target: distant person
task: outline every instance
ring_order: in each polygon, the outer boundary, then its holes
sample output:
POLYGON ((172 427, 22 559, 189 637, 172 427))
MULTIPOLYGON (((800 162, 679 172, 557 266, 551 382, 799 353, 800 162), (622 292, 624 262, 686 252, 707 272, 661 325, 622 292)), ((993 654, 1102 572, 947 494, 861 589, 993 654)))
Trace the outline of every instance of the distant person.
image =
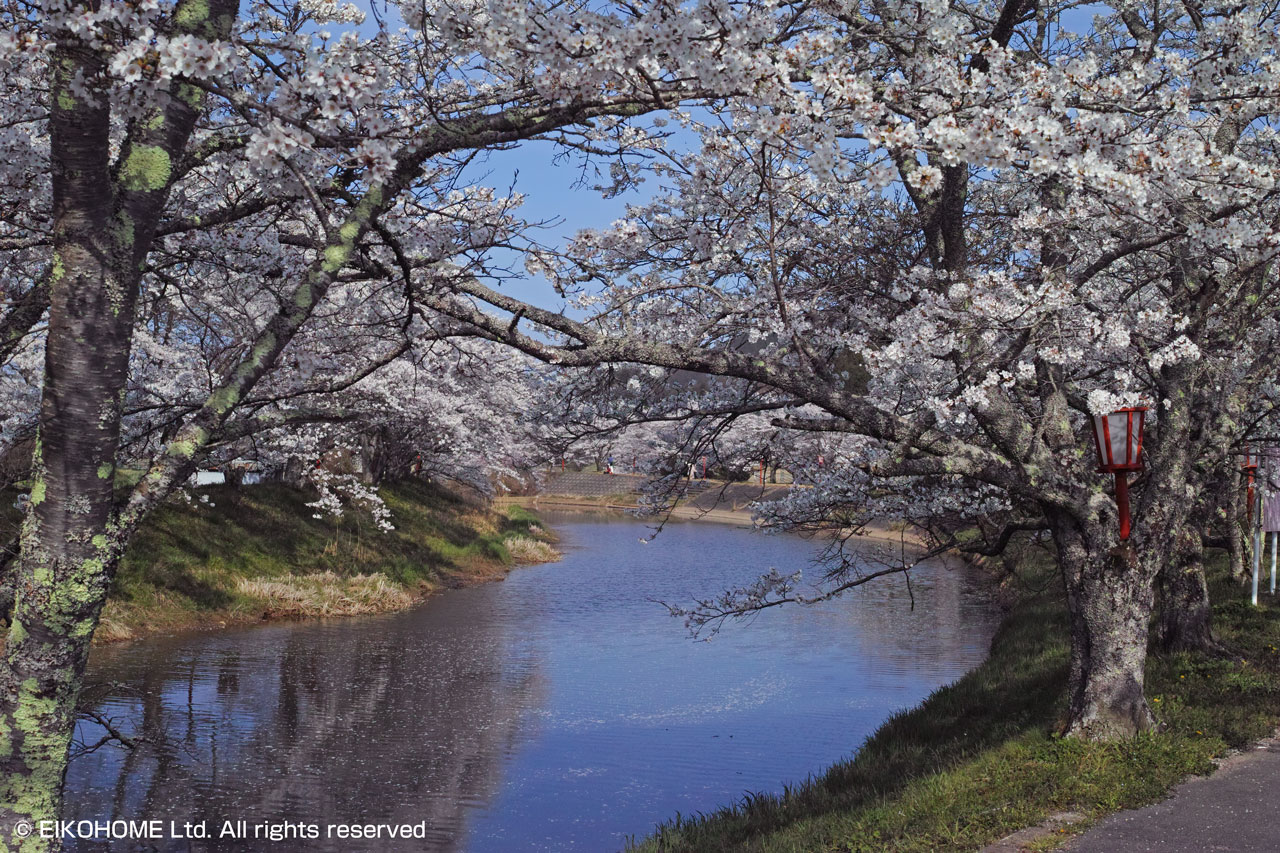
POLYGON ((613 464, 613 458, 610 454, 607 459, 607 464, 606 473, 611 475, 614 473, 613 464))

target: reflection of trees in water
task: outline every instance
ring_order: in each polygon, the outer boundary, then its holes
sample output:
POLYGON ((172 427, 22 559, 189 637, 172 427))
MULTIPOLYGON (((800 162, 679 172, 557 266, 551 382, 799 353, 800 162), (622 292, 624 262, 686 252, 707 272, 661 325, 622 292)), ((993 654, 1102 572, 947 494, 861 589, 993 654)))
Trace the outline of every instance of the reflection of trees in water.
MULTIPOLYGON (((304 626, 263 637, 250 632, 192 644, 175 654, 172 646, 141 647, 99 668, 97 679, 119 681, 95 707, 146 739, 135 751, 107 747, 73 761, 68 781, 67 819, 151 819, 205 822, 214 836, 223 821, 276 822, 337 823, 428 823, 427 850, 454 850, 460 845, 467 807, 488 800, 499 784, 502 759, 509 751, 521 719, 541 693, 535 662, 512 655, 500 621, 484 618, 472 603, 466 607, 434 607, 386 624, 368 623, 345 630, 304 626)), ((245 841, 174 842, 159 849, 245 850, 245 841)), ((351 842, 320 840, 275 848, 351 850, 351 842)), ((358 842, 361 850, 411 850, 403 841, 358 842)), ((106 850, 106 845, 80 842, 77 851, 106 850)), ((130 848, 113 842, 111 851, 130 848)))
MULTIPOLYGON (((996 623, 980 583, 969 568, 960 563, 947 563, 940 559, 928 561, 911 572, 910 587, 904 577, 886 577, 858 587, 833 602, 821 605, 821 612, 796 606, 789 611, 792 620, 834 620, 851 626, 841 637, 856 645, 856 653, 865 660, 879 662, 880 668, 921 673, 934 663, 949 671, 967 657, 958 651, 973 647, 983 657, 996 623)), ((879 569, 882 560, 893 559, 889 555, 868 547, 868 571, 879 569)))
MULTIPOLYGON (((680 769, 740 766, 757 774, 756 788, 803 774, 848 752, 893 708, 914 701, 982 656, 992 615, 972 594, 962 571, 939 568, 914 572, 915 611, 902 582, 872 583, 849 598, 812 608, 781 608, 725 634, 723 643, 695 644, 651 599, 685 600, 698 589, 719 589, 773 566, 804 565, 814 550, 806 543, 713 525, 674 528, 647 546, 637 544, 643 525, 610 522, 573 529, 579 543, 554 569, 513 576, 506 583, 450 593, 413 614, 337 623, 282 626, 98 650, 90 676, 99 683, 116 681, 92 707, 151 740, 133 753, 109 746, 71 764, 67 819, 149 818, 207 823, 215 833, 222 820, 405 823, 425 821, 435 829, 425 845, 230 841, 160 846, 165 851, 415 850, 458 851, 471 805, 495 805, 473 821, 475 839, 516 850, 520 836, 589 838, 582 849, 605 849, 619 826, 640 829, 699 795, 700 808, 737 796, 738 788, 708 800, 717 780, 680 769), (789 720, 830 727, 830 738, 778 723, 789 720), (554 707, 544 695, 543 674, 559 678, 554 707), (520 720, 537 718, 541 734, 520 730, 520 720), (740 733, 731 746, 721 732, 740 733)), ((113 843, 111 853, 147 847, 113 843)), ((76 853, 109 849, 81 843, 76 853)))

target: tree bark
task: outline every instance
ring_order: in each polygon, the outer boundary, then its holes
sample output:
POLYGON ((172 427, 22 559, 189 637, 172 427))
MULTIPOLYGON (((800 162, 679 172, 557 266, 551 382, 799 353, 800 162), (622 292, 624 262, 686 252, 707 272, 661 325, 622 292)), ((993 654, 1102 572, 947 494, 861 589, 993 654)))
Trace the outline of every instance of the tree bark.
MULTIPOLYGON (((30 852, 59 848, 58 840, 41 837, 39 821, 57 819, 76 708, 91 639, 127 536, 114 514, 114 476, 140 272, 165 204, 175 164, 198 118, 197 103, 160 93, 147 120, 130 126, 114 167, 110 160, 111 120, 106 93, 85 91, 83 82, 101 79, 107 70, 101 53, 72 32, 59 32, 50 63, 50 149, 53 209, 53 254, 48 283, 49 313, 39 431, 33 457, 30 505, 23 527, 15 575, 16 594, 0 672, 0 849, 30 852)), ((176 29, 214 38, 227 36, 236 6, 226 0, 186 0, 176 29)))
POLYGON ((1212 633, 1212 612, 1203 563, 1203 541, 1199 530, 1188 525, 1179 533, 1174 550, 1158 578, 1159 618, 1157 625, 1157 647, 1163 654, 1186 651, 1217 652, 1220 648, 1212 633))
POLYGON ((1101 550, 1076 523, 1059 519, 1053 527, 1066 585, 1071 631, 1071 666, 1068 684, 1069 706, 1064 733, 1093 740, 1117 740, 1151 729, 1155 722, 1144 695, 1145 666, 1148 629, 1153 603, 1152 584, 1144 576, 1144 568, 1131 547, 1124 543, 1109 550, 1101 550))
POLYGON ((1243 582, 1246 578, 1247 553, 1241 518, 1242 506, 1241 492, 1243 488, 1240 471, 1233 464, 1224 506, 1225 515, 1223 526, 1227 539, 1228 563, 1231 577, 1239 582, 1243 582))
POLYGON ((7 849, 46 850, 49 842, 14 827, 56 817, 77 698, 92 634, 116 559, 115 548, 105 535, 113 501, 112 484, 120 421, 120 389, 124 387, 133 312, 132 288, 119 269, 121 228, 115 219, 108 159, 109 118, 104 99, 78 98, 70 84, 75 71, 91 79, 103 71, 99 57, 86 47, 68 39, 54 51, 51 126, 55 225, 54 256, 39 438, 34 455, 31 504, 23 530, 16 576, 18 593, 0 672, 0 835, 7 849))

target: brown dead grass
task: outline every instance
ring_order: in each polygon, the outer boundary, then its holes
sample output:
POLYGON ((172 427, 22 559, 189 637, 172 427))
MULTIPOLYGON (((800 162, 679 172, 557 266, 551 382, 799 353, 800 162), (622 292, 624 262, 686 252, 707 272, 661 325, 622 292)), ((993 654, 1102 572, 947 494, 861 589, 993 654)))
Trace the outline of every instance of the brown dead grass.
POLYGON ((386 484, 379 489, 392 512, 393 532, 377 532, 361 512, 317 519, 307 503, 315 496, 274 484, 216 491, 216 505, 169 503, 150 517, 130 546, 118 572, 95 639, 107 643, 184 630, 210 630, 280 618, 369 614, 407 608, 437 590, 501 580, 514 565, 555 558, 554 551, 516 541, 517 556, 507 548, 507 539, 554 541, 554 535, 542 529, 536 516, 512 505, 496 510, 419 479, 386 484))
POLYGON ((320 617, 364 615, 405 609, 416 601, 417 597, 385 576, 378 574, 358 574, 344 577, 330 571, 307 575, 284 575, 272 578, 242 578, 237 581, 237 591, 247 597, 261 602, 266 612, 275 617, 320 617))
POLYGON ((526 536, 515 535, 505 538, 504 544, 514 561, 523 564, 530 564, 551 562, 559 559, 562 555, 556 549, 546 542, 526 536))

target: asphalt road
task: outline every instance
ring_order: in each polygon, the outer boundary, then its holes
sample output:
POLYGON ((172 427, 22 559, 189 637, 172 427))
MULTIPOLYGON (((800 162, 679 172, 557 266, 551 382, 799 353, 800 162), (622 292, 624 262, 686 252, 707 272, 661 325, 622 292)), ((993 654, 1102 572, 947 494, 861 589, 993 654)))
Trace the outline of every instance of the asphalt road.
POLYGON ((1145 808, 1113 814, 1061 849, 1075 853, 1208 853, 1212 851, 1280 853, 1280 740, 1272 739, 1257 747, 1227 760, 1211 777, 1196 777, 1178 786, 1170 799, 1145 808))

